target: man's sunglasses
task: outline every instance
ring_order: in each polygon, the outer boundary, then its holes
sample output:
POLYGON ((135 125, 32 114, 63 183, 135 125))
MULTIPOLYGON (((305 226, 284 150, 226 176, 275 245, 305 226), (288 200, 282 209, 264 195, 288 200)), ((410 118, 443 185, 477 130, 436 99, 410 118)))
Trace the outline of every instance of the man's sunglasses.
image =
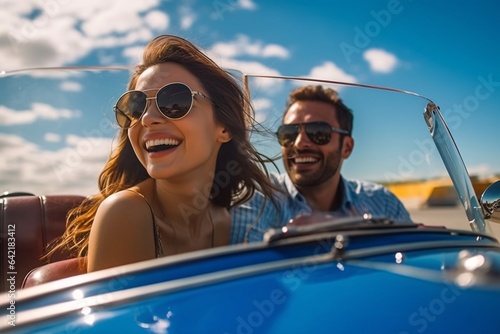
POLYGON ((323 122, 311 122, 307 123, 302 123, 282 124, 278 129, 276 133, 279 142, 281 146, 287 146, 293 143, 296 139, 300 131, 300 128, 303 127, 309 139, 314 143, 318 145, 324 145, 330 142, 331 138, 331 133, 335 132, 346 135, 350 135, 350 132, 346 130, 330 126, 330 124, 323 122))
POLYGON ((149 100, 154 100, 159 111, 168 119, 177 120, 186 116, 192 108, 194 95, 198 95, 210 100, 206 95, 200 92, 191 90, 187 85, 179 82, 174 82, 166 85, 158 89, 155 97, 148 97, 145 92, 156 90, 150 89, 142 91, 136 90, 132 90, 125 93, 119 98, 114 108, 116 119, 120 127, 125 128, 133 127, 141 118, 147 108, 149 100))

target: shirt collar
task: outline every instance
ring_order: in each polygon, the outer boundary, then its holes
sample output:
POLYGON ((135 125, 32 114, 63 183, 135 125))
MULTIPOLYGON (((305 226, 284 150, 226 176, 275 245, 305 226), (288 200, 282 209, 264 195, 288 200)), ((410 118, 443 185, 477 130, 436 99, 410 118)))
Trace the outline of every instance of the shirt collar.
MULTIPOLYGON (((340 186, 343 192, 342 200, 340 209, 349 209, 353 201, 353 197, 355 190, 353 190, 349 187, 349 183, 340 175, 340 186)), ((299 198, 304 198, 299 192, 291 180, 288 174, 284 172, 284 183, 287 191, 293 199, 299 198)))
POLYGON ((291 180, 288 174, 289 173, 284 173, 284 183, 287 191, 290 195, 292 198, 296 198, 298 196, 302 196, 298 191, 297 189, 291 180))

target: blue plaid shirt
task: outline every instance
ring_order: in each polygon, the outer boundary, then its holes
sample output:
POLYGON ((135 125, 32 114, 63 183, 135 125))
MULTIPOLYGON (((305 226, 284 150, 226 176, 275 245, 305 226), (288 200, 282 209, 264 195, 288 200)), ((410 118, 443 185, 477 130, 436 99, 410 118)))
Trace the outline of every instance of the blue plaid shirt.
MULTIPOLYGON (((287 224, 289 220, 299 215, 311 214, 312 210, 303 196, 299 193, 286 173, 282 174, 271 174, 271 180, 286 192, 275 196, 279 205, 278 209, 268 198, 261 213, 261 209, 265 198, 261 192, 256 191, 253 197, 245 203, 231 209, 230 213, 232 221, 230 243, 235 244, 245 242, 258 242, 263 240, 263 236, 269 228, 280 228, 287 224)), ((382 185, 364 181, 345 179, 341 177, 341 185, 344 194, 340 207, 332 213, 336 216, 361 216, 365 213, 369 213, 375 217, 385 217, 401 221, 411 221, 409 214, 397 197, 382 185)))

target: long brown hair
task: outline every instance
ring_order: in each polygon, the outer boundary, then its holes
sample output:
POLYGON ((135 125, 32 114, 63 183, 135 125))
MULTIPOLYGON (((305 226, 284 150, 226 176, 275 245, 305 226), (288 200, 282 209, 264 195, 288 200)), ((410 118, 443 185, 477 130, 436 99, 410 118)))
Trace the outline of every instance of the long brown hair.
MULTIPOLYGON (((166 62, 173 62, 181 65, 197 77, 210 97, 214 107, 215 122, 224 126, 231 135, 232 140, 223 144, 218 153, 213 183, 211 189, 211 200, 213 204, 227 208, 247 201, 257 189, 274 202, 272 195, 276 189, 269 180, 265 163, 273 160, 256 151, 249 141, 249 130, 253 123, 253 113, 248 98, 233 77, 214 62, 190 42, 180 37, 169 35, 162 35, 151 41, 144 50, 142 63, 137 66, 128 85, 129 89, 134 89, 138 78, 146 69, 154 65, 166 62), (224 182, 215 183, 219 174, 224 174, 224 182)), ((136 156, 127 135, 127 129, 121 129, 118 135, 118 142, 112 152, 99 177, 99 193, 89 197, 79 206, 69 213, 65 232, 57 244, 48 252, 47 258, 59 250, 66 250, 77 256, 86 256, 88 248, 88 238, 97 209, 104 199, 112 194, 135 185, 151 177, 136 156)))

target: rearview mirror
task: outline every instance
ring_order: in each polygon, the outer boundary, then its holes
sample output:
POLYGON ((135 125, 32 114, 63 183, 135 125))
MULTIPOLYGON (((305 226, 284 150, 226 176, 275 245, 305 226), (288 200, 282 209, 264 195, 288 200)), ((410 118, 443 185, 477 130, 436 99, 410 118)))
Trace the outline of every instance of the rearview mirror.
POLYGON ((496 223, 500 223, 500 180, 490 185, 483 193, 481 197, 481 204, 486 215, 485 218, 492 222, 496 223))

